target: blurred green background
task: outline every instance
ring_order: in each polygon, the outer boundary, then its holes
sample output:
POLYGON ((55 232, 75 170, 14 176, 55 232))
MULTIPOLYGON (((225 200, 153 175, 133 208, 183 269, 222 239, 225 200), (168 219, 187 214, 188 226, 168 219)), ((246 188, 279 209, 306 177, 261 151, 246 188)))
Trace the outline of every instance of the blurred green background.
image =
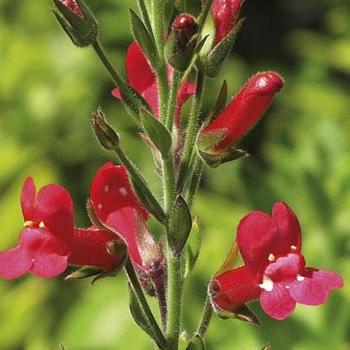
MULTIPOLYGON (((259 328, 238 321, 213 319, 208 332, 208 349, 223 350, 238 349, 242 350, 259 349, 270 340, 274 349, 317 350, 345 350, 350 348, 350 180, 350 3, 344 0, 247 0, 242 13, 247 19, 237 42, 235 50, 222 70, 219 78, 211 82, 205 103, 208 109, 223 79, 227 79, 231 95, 254 72, 267 69, 278 70, 286 80, 285 88, 263 120, 243 142, 246 149, 252 154, 251 158, 206 171, 195 207, 204 229, 204 244, 198 263, 186 288, 184 321, 188 333, 196 327, 208 280, 223 260, 234 237, 237 224, 242 215, 253 209, 269 211, 276 200, 284 200, 294 209, 301 221, 304 235, 304 252, 309 265, 333 269, 343 274, 346 284, 344 288, 331 296, 328 305, 313 308, 299 306, 293 316, 283 322, 274 321, 263 315, 257 303, 253 305, 264 325, 259 328)), ((74 198, 77 224, 83 226, 89 224, 84 207, 90 181, 98 167, 111 156, 98 147, 89 128, 90 113, 99 106, 103 107, 112 123, 121 133, 123 142, 129 154, 146 174, 154 190, 159 190, 149 152, 137 137, 133 124, 126 116, 121 104, 110 96, 112 84, 91 49, 75 49, 50 14, 50 1, 0 0, 0 250, 16 243, 22 223, 19 201, 20 187, 25 176, 32 175, 39 186, 57 181, 69 189, 74 198)), ((0 281, 0 350, 38 350, 57 349, 61 340, 69 350, 94 350, 151 349, 148 339, 131 321, 129 316, 125 278, 121 275, 117 278, 104 279, 91 286, 88 280, 76 282, 64 282, 62 278, 44 281, 30 275, 12 282, 0 281)), ((101 37, 116 67, 123 72, 123 55, 131 39, 127 21, 127 7, 136 7, 133 0, 90 0, 101 25, 101 37)), ((194 12, 200 1, 192 1, 194 12)))

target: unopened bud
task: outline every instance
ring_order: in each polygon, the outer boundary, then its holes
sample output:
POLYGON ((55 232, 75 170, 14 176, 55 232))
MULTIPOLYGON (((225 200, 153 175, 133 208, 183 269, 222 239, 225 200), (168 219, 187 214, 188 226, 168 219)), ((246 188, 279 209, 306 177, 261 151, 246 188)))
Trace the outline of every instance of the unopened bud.
POLYGON ((107 150, 116 150, 119 146, 119 136, 107 122, 105 116, 104 112, 99 108, 95 114, 94 112, 91 121, 91 125, 95 135, 97 139, 101 145, 103 147, 107 150))
POLYGON ((59 0, 68 8, 76 15, 83 18, 83 14, 79 6, 76 2, 75 0, 59 0))
POLYGON ((197 23, 194 17, 188 14, 184 13, 177 16, 174 21, 172 25, 172 29, 166 44, 165 53, 168 63, 172 66, 177 70, 182 71, 186 70, 192 59, 197 43, 198 34, 197 36, 198 27, 197 23))

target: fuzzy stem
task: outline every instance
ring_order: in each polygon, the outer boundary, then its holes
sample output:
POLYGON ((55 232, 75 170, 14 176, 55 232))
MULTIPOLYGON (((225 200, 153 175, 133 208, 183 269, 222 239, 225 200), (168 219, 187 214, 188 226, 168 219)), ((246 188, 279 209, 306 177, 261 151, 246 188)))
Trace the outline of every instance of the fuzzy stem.
POLYGON ((203 94, 205 82, 205 77, 203 73, 199 71, 197 74, 197 82, 196 93, 193 100, 192 108, 190 117, 187 129, 184 148, 181 166, 180 169, 178 183, 178 192, 182 191, 183 187, 188 175, 189 171, 190 164, 193 152, 195 148, 195 143, 197 134, 199 127, 199 117, 203 94))
POLYGON ((183 284, 181 256, 175 256, 168 246, 168 303, 167 326, 167 333, 166 337, 167 341, 167 350, 177 350, 178 346, 180 331, 181 314, 182 304, 182 288, 183 284))
POLYGON ((153 18, 153 28, 156 46, 158 51, 159 56, 163 61, 164 53, 164 39, 165 41, 164 32, 164 23, 165 15, 164 17, 165 5, 165 1, 163 0, 152 0, 153 18))
POLYGON ((212 317, 213 313, 213 308, 210 301, 208 297, 207 297, 203 311, 202 317, 197 329, 196 334, 200 335, 203 338, 206 332, 212 317))
POLYGON ((162 349, 166 349, 165 344, 165 339, 163 334, 157 323, 157 322, 149 306, 140 284, 133 266, 129 258, 125 265, 125 270, 127 274, 130 283, 132 287, 138 301, 142 309, 148 320, 150 327, 152 328, 154 337, 158 346, 162 349))
POLYGON ((176 113, 177 103, 177 96, 181 81, 182 77, 182 75, 180 71, 174 70, 173 72, 173 76, 172 85, 170 90, 170 94, 168 103, 166 116, 165 120, 165 124, 167 128, 171 131, 173 126, 175 113, 176 113))

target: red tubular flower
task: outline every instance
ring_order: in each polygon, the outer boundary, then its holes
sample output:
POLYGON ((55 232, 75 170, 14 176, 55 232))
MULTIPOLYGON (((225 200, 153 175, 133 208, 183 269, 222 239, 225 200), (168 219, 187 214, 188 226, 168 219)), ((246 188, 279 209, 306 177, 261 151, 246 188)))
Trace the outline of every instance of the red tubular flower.
POLYGON ((130 185, 126 168, 123 166, 117 166, 111 163, 107 163, 100 168, 92 181, 90 195, 90 202, 96 216, 101 223, 109 230, 115 233, 123 239, 127 246, 129 255, 132 261, 142 270, 146 271, 161 262, 163 258, 160 248, 153 239, 151 235, 147 230, 145 223, 149 215, 147 211, 139 202, 130 185))
MULTIPOLYGON (((159 106, 158 85, 155 74, 149 62, 136 41, 132 42, 127 51, 126 60, 126 70, 129 84, 133 88, 142 96, 149 105, 155 114, 159 117, 159 106)), ((195 85, 185 81, 181 86, 178 92, 175 119, 178 123, 180 117, 182 105, 186 102, 189 97, 195 93, 195 85)), ((119 89, 116 88, 112 90, 112 95, 118 99, 122 99, 119 89)), ((170 82, 172 75, 172 68, 168 65, 168 79, 170 82)))
POLYGON ((217 135, 219 141, 213 145, 209 153, 220 153, 226 151, 243 137, 248 131, 254 127, 271 103, 275 94, 280 91, 283 86, 283 80, 276 72, 262 72, 254 75, 233 98, 226 108, 207 126, 201 132, 200 137, 203 141, 204 139, 213 140, 212 135, 217 135))
POLYGON ((245 0, 214 0, 213 5, 212 3, 211 11, 215 26, 215 36, 213 44, 214 46, 217 44, 233 29, 237 22, 241 8, 245 0))
POLYGON ((76 15, 80 17, 84 17, 83 16, 82 12, 79 6, 76 2, 75 0, 61 0, 62 3, 68 8, 76 15))
POLYGON ((0 276, 6 279, 15 279, 28 272, 44 278, 50 278, 63 273, 69 264, 88 265, 111 269, 119 265, 122 261, 122 257, 113 256, 108 253, 107 246, 110 241, 117 241, 116 237, 110 233, 94 228, 84 229, 74 229, 73 220, 73 204, 70 194, 61 186, 54 184, 43 187, 37 194, 32 178, 27 178, 24 183, 21 196, 21 204, 25 222, 25 226, 20 235, 19 243, 16 247, 0 252, 0 276))
POLYGON ((308 305, 319 305, 326 302, 330 291, 344 286, 342 277, 333 272, 305 267, 305 261, 301 251, 301 232, 299 223, 294 213, 286 204, 279 202, 274 205, 271 218, 268 214, 258 211, 253 211, 243 218, 238 226, 237 237, 238 246, 245 264, 244 266, 227 271, 214 277, 210 288, 214 304, 221 309, 233 312, 245 303, 259 298, 261 306, 266 313, 275 319, 282 320, 289 316, 295 308, 297 303, 308 305))

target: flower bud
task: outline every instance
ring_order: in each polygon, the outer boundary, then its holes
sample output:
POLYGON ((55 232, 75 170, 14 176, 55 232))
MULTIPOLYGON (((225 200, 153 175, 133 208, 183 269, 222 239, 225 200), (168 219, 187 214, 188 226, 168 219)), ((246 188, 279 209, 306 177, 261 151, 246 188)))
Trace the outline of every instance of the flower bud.
POLYGON ((240 11, 243 4, 245 0, 214 0, 214 1, 211 7, 211 11, 213 19, 215 26, 215 36, 213 46, 217 44, 225 37, 226 37, 236 24, 238 20, 240 11))
POLYGON ((200 151, 210 154, 221 154, 228 151, 251 129, 255 126, 271 103, 275 94, 280 91, 283 86, 283 80, 276 72, 262 72, 254 75, 233 98, 223 111, 201 131, 198 140, 198 147, 200 151))
POLYGON ((91 125, 95 135, 97 139, 101 145, 103 147, 107 150, 114 150, 119 147, 119 136, 107 122, 103 111, 99 108, 95 114, 94 112, 91 121, 91 125))
POLYGON ((76 15, 82 18, 83 18, 83 15, 81 10, 79 6, 76 2, 75 0, 59 0, 68 8, 76 15))
POLYGON ((174 21, 172 25, 172 29, 168 38, 166 46, 165 53, 168 63, 176 69, 180 71, 186 70, 191 61, 194 52, 197 44, 197 37, 198 26, 196 21, 194 17, 188 14, 184 13, 177 16, 174 21))
POLYGON ((53 0, 54 4, 56 8, 53 12, 57 20, 63 29, 75 45, 81 47, 85 47, 93 44, 96 40, 98 29, 98 25, 96 20, 90 9, 86 5, 83 0, 53 0))

